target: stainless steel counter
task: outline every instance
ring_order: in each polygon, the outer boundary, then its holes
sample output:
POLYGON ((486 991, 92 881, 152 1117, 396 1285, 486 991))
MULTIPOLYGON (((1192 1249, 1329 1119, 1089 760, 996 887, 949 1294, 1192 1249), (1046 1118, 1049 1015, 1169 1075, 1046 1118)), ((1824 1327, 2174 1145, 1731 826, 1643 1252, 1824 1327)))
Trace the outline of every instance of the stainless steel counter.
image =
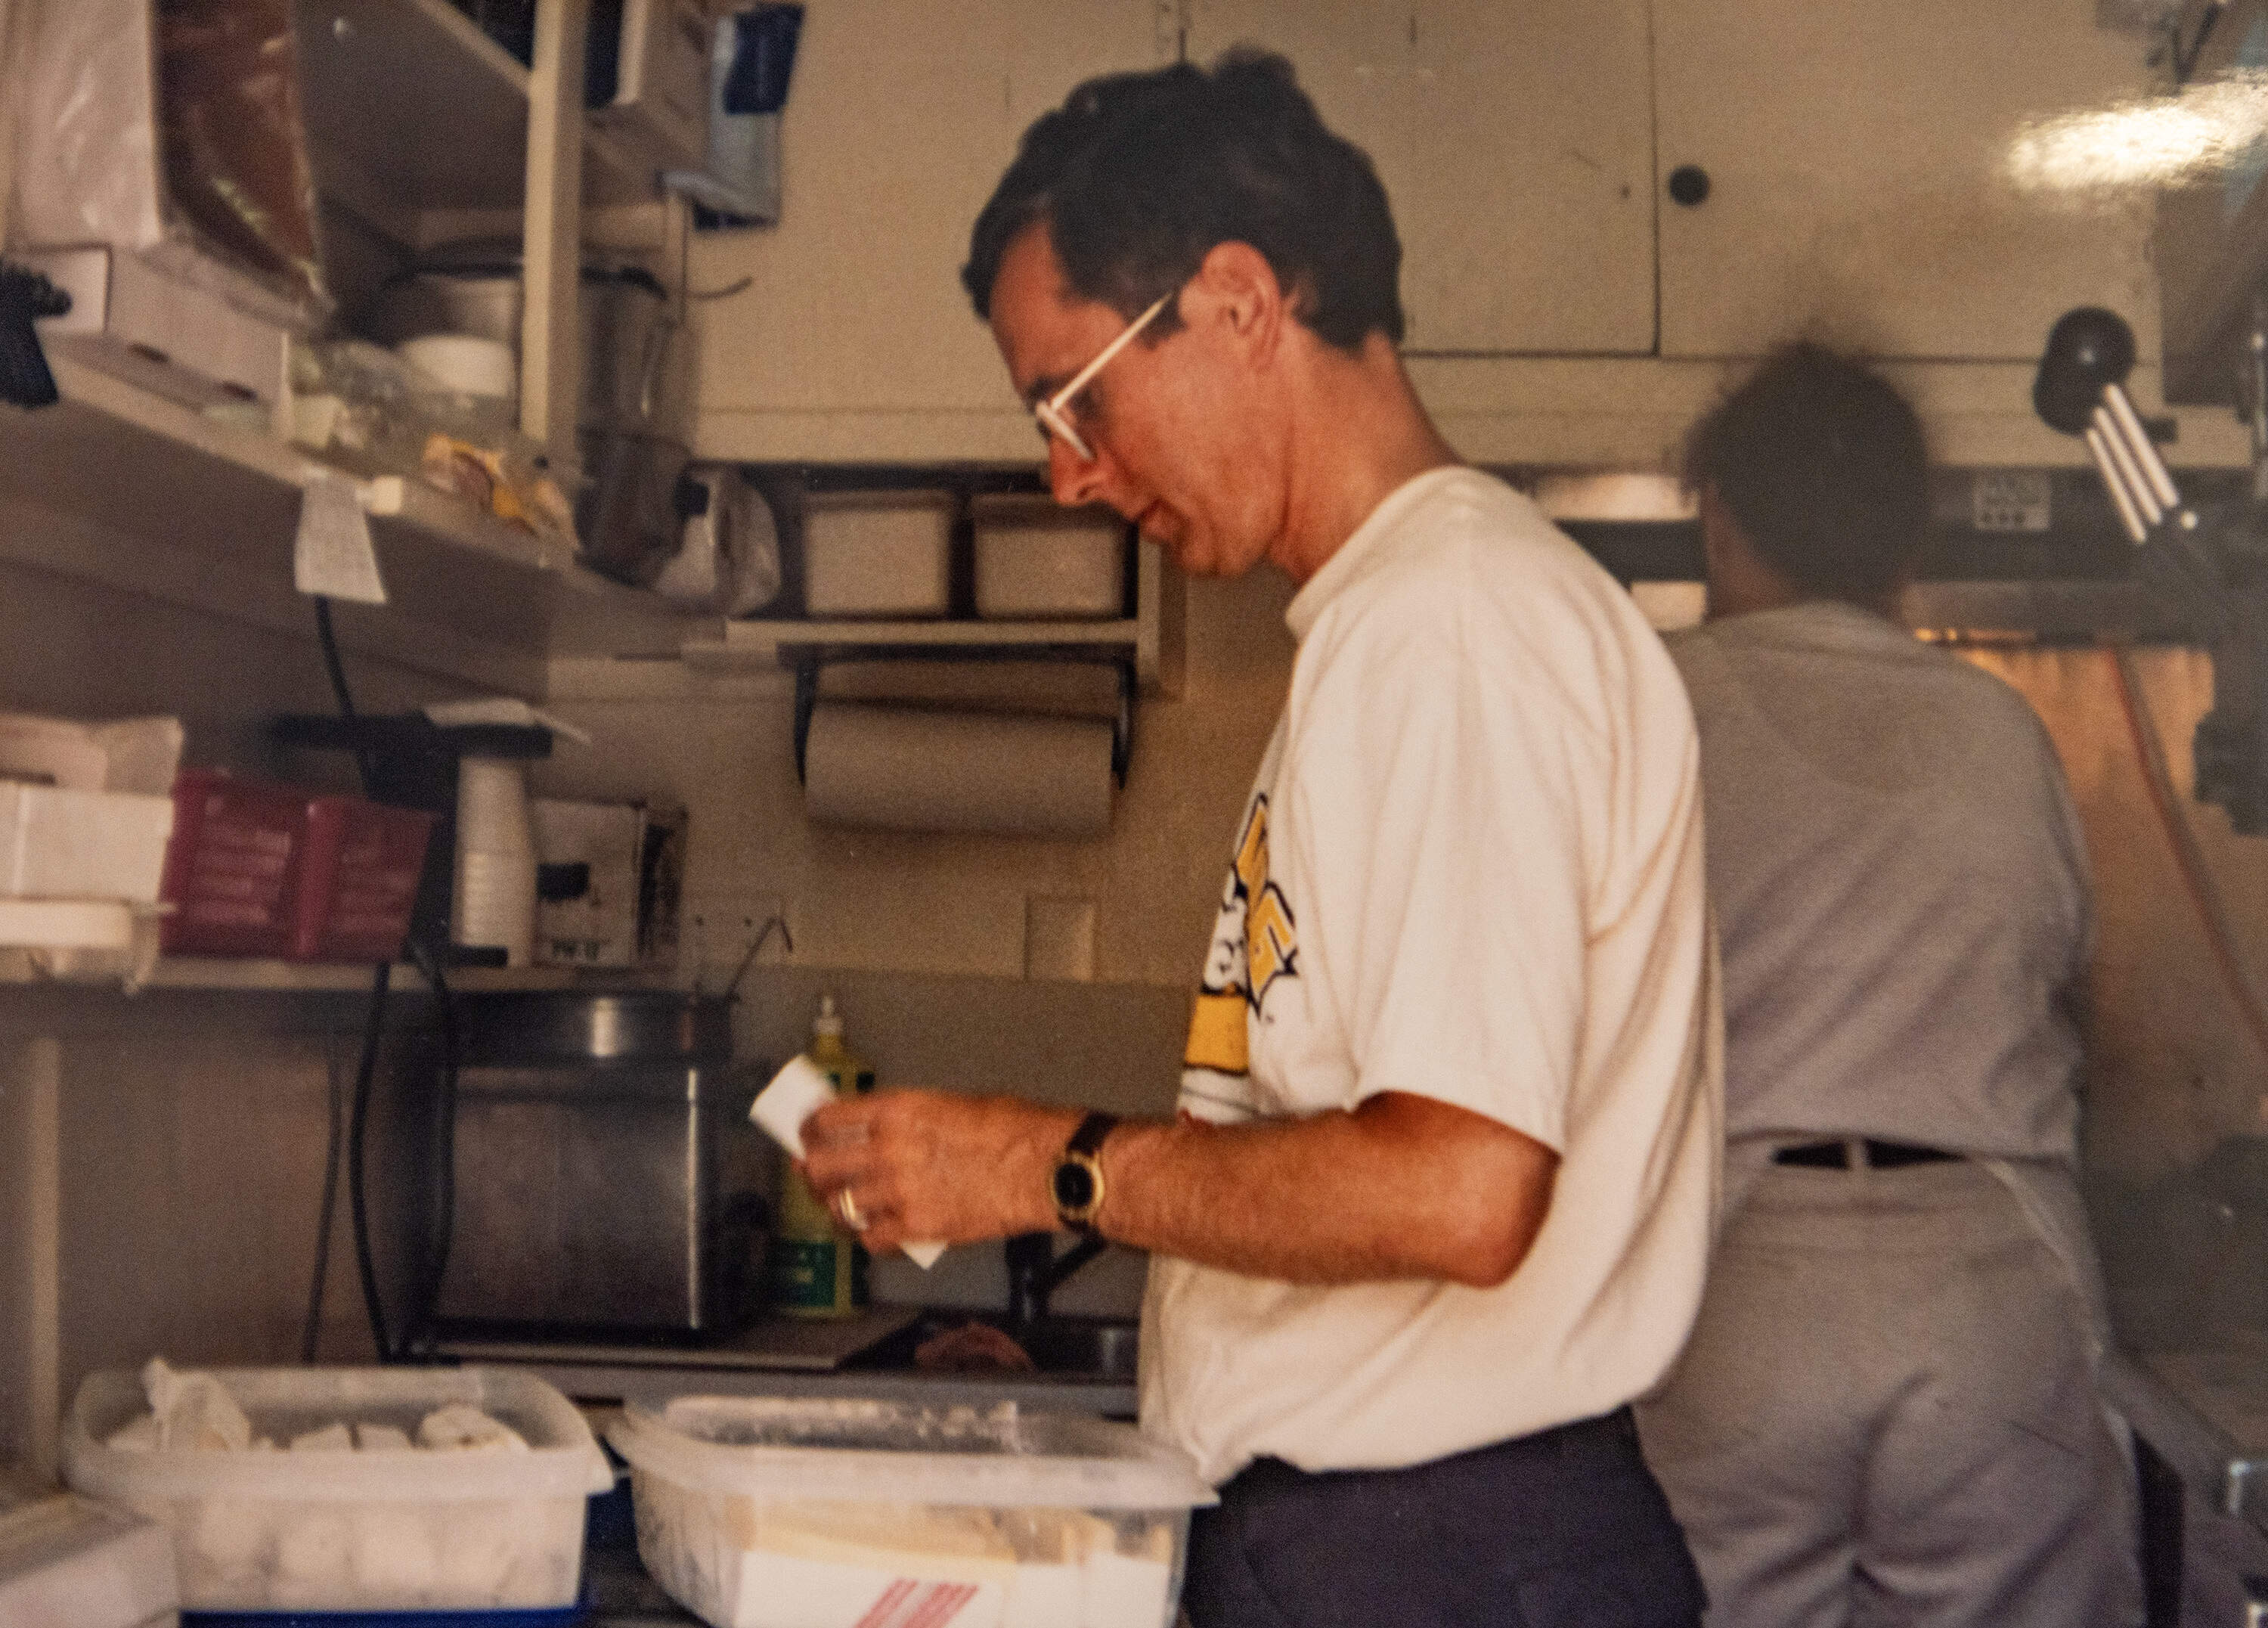
POLYGON ((2268 1332, 2234 1335, 2214 1346, 2193 1350, 2119 1354, 2107 1366, 2104 1391, 2144 1440, 2178 1474, 2185 1488, 2208 1507, 2268 1531, 2268 1332))

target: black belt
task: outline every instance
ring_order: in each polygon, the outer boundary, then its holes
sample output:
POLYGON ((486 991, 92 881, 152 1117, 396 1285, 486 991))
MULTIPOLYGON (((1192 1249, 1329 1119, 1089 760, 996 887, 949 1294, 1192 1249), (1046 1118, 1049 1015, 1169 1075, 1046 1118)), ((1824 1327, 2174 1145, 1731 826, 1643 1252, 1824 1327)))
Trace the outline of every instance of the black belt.
POLYGON ((1852 1138, 1822 1141, 1780 1147, 1773 1152, 1772 1161, 1780 1165, 1847 1170, 1857 1168, 1894 1168, 1931 1162, 1958 1160, 1963 1155, 1932 1147, 1867 1138, 1852 1138), (1855 1150, 1864 1151, 1855 1159, 1855 1150))

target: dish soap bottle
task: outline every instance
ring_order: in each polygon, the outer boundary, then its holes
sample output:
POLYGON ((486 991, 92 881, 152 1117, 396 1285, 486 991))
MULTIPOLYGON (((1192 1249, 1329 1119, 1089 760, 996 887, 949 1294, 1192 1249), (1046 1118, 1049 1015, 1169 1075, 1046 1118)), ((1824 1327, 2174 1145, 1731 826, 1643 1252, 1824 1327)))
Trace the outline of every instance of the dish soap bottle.
MULTIPOLYGON (((851 1050, 844 1041, 843 1020, 831 992, 821 992, 819 1010, 814 1020, 814 1038, 806 1056, 831 1079, 837 1097, 871 1093, 876 1078, 871 1065, 851 1050)), ((857 1234, 838 1227, 837 1237, 849 1245, 850 1308, 865 1308, 870 1302, 870 1254, 857 1234)))
MULTIPOLYGON (((771 1298, 776 1309, 791 1316, 818 1319, 850 1315, 865 1303, 861 1256, 865 1253, 792 1164, 784 1168, 777 1223, 769 1252, 771 1298)), ((861 1065, 843 1042, 841 1020, 831 994, 823 995, 806 1056, 830 1079, 838 1097, 857 1087, 861 1065)), ((873 1075, 865 1074, 865 1088, 872 1087, 873 1075)))

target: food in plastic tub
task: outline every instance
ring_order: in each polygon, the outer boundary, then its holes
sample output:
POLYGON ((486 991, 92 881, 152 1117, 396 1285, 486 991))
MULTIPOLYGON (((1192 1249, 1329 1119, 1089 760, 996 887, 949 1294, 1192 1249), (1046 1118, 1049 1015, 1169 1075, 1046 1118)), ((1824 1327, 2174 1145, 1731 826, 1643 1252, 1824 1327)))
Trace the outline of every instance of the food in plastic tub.
POLYGON ((659 1403, 630 1402, 608 1438, 630 1465, 640 1556, 651 1575, 678 1602, 718 1628, 841 1628, 919 1623, 924 1628, 1170 1628, 1177 1603, 1190 1508, 1216 1501, 1184 1457, 1126 1425, 1077 1414, 842 1400, 688 1396, 659 1403))
MULTIPOLYGON (((123 1506, 168 1528, 188 1611, 534 1610, 572 1606, 578 1595, 586 1497, 612 1486, 611 1474, 580 1413, 556 1389, 526 1374, 474 1367, 217 1369, 193 1378, 217 1383, 247 1421, 247 1447, 173 1445, 139 1423, 151 1418, 142 1377, 115 1370, 89 1375, 74 1401, 63 1442, 65 1478, 76 1491, 123 1506), (281 1445, 346 1424, 390 1445, 396 1431, 413 1443, 426 1419, 458 1406, 474 1409, 518 1434, 526 1449, 377 1446, 293 1451, 281 1445), (141 1433, 154 1445, 130 1446, 141 1433)), ((198 1433, 227 1442, 233 1431, 198 1433)))

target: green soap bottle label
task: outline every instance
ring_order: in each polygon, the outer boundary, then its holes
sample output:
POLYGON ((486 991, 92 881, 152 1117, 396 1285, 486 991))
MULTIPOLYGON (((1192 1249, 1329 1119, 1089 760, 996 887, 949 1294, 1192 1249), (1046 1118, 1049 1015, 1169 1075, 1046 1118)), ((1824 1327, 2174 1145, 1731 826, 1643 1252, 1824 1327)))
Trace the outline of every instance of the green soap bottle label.
POLYGON ((848 1245, 831 1239, 824 1241, 777 1239, 770 1251, 770 1278, 775 1308, 792 1315, 827 1316, 845 1315, 853 1309, 850 1300, 850 1250, 848 1245))

